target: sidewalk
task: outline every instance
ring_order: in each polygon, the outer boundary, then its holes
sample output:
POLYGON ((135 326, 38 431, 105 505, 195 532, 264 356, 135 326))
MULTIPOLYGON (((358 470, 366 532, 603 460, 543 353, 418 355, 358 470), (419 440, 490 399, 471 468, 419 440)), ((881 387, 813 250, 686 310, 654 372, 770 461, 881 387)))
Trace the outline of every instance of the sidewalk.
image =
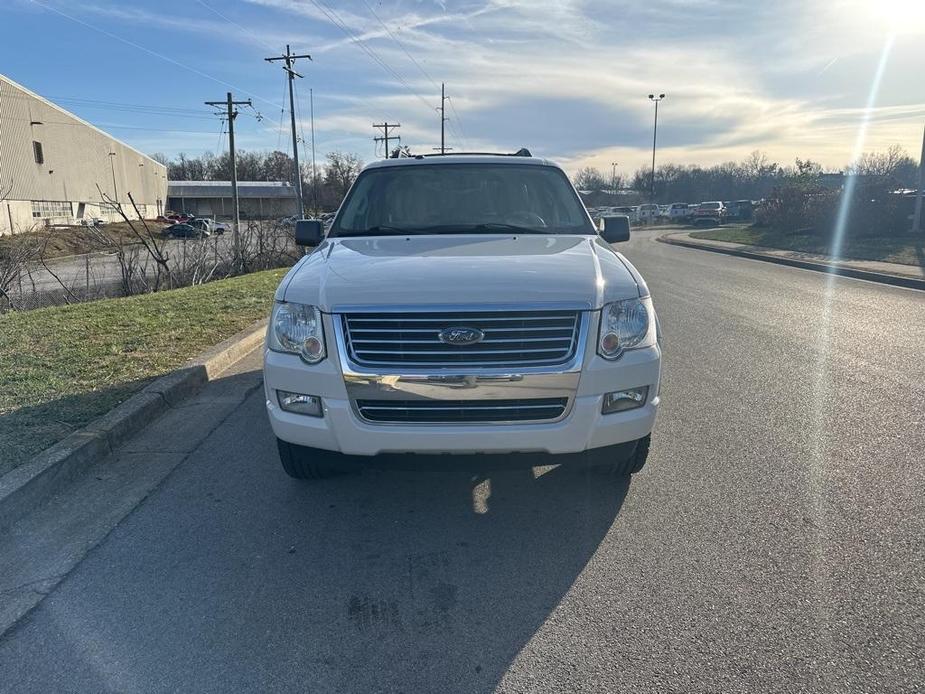
POLYGON ((675 245, 705 250, 835 274, 912 288, 925 290, 925 267, 877 261, 850 259, 834 259, 826 255, 797 251, 691 237, 689 232, 675 232, 656 237, 658 241, 675 245))

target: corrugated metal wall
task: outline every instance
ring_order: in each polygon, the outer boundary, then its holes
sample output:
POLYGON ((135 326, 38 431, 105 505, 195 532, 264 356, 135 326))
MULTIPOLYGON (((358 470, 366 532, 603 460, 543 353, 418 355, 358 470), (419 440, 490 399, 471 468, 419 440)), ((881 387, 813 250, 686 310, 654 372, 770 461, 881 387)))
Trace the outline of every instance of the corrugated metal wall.
MULTIPOLYGON (((148 214, 156 213, 158 201, 165 205, 167 192, 166 167, 0 75, 0 193, 6 193, 7 200, 34 201, 71 201, 76 216, 79 202, 94 204, 101 202, 100 191, 127 205, 129 192, 140 205, 147 205, 148 214), (41 142, 44 161, 40 164, 35 161, 33 142, 41 142)), ((1 234, 6 220, 0 219, 1 234)))

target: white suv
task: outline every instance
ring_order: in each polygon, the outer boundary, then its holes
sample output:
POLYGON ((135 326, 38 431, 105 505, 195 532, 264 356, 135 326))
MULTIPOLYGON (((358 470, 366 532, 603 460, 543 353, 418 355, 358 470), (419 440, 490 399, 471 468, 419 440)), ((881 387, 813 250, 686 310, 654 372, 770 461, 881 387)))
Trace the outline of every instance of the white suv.
POLYGON ((295 478, 320 478, 351 467, 414 463, 444 470, 472 461, 482 467, 576 463, 608 466, 623 475, 638 471, 645 462, 658 406, 661 356, 656 315, 646 283, 630 262, 609 244, 630 238, 627 217, 605 217, 599 234, 563 170, 522 150, 516 155, 424 156, 385 160, 368 165, 353 184, 325 238, 321 222, 306 219, 296 224, 296 241, 316 248, 291 269, 278 288, 268 330, 264 366, 266 405, 284 469, 295 478))

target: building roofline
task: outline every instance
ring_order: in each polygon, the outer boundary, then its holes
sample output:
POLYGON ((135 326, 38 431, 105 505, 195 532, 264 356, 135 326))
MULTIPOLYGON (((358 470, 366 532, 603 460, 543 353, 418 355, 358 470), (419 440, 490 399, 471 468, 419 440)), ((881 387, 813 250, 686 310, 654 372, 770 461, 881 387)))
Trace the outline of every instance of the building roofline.
MULTIPOLYGON (((156 165, 166 168, 166 166, 157 161, 147 154, 144 154, 134 147, 87 121, 79 117, 55 103, 33 91, 0 72, 0 80, 6 81, 14 87, 65 115, 90 128, 123 146, 156 165)), ((2 95, 0 95, 0 100, 2 100, 2 95)))

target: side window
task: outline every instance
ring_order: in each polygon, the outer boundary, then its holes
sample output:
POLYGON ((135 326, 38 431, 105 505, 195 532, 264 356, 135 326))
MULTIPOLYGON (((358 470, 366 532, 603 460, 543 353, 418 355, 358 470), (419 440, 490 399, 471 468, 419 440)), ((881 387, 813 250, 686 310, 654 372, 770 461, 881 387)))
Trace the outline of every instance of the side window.
POLYGON ((34 159, 36 164, 44 164, 44 156, 42 143, 37 141, 33 141, 33 147, 34 159))

